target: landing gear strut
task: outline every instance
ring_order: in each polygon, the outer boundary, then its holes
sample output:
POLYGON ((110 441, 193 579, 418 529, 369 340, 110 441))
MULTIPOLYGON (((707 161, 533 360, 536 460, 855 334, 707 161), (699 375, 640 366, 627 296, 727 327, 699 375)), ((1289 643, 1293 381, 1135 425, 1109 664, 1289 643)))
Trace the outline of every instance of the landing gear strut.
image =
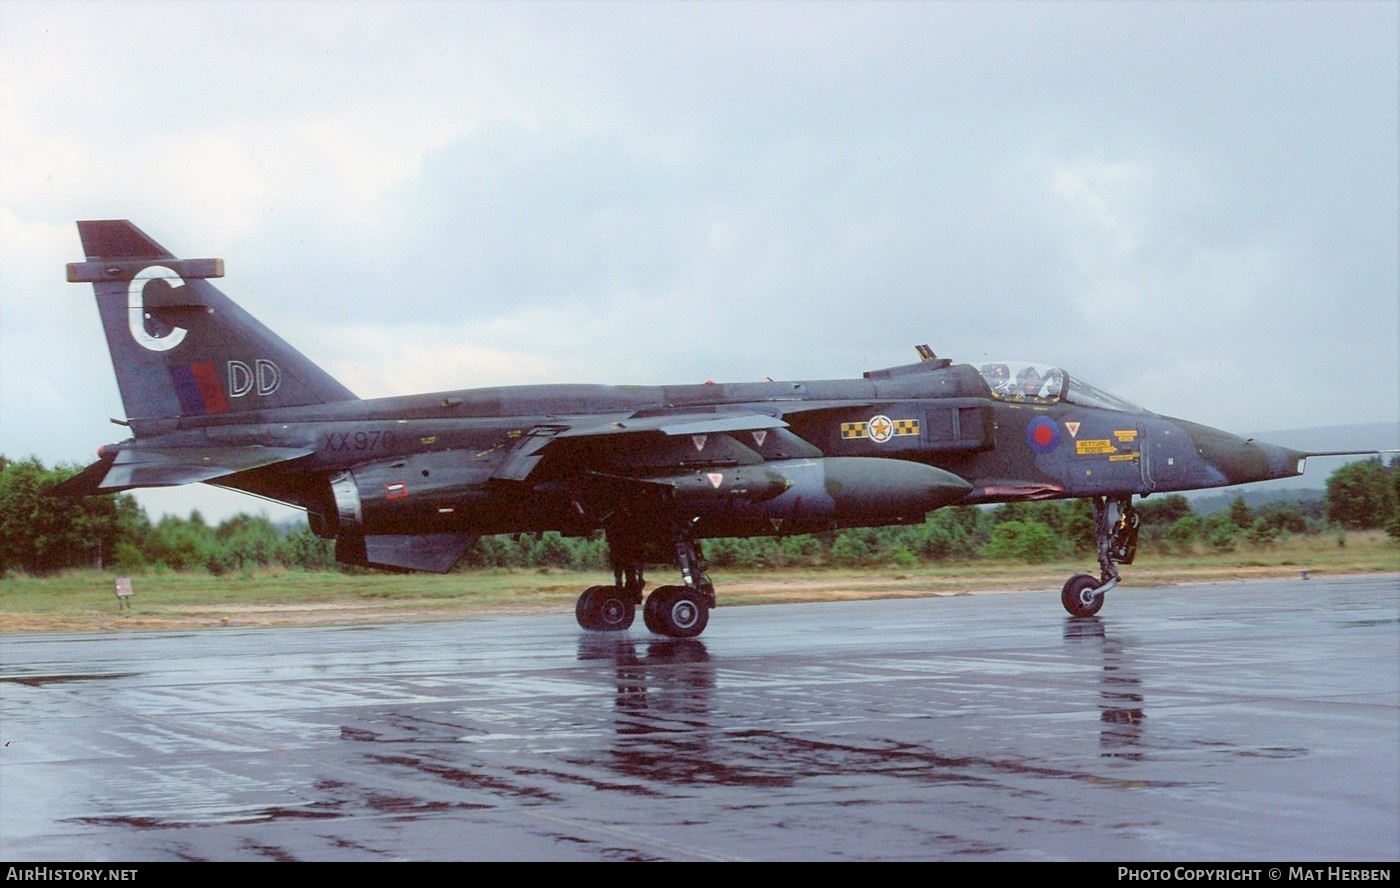
MULTIPOLYGON (((714 587, 708 576, 701 546, 693 534, 693 522, 683 522, 672 533, 673 559, 680 569, 683 585, 660 586, 644 598, 643 621, 649 631, 675 638, 692 638, 701 634, 707 626, 709 610, 716 606, 714 587)), ((636 607, 643 602, 646 537, 641 527, 620 527, 609 528, 608 537, 615 580, 613 586, 593 586, 581 594, 576 605, 576 617, 581 628, 599 631, 617 631, 627 629, 634 620, 636 607)))
POLYGON ((1138 538, 1139 517, 1131 501, 1131 496, 1121 495, 1109 497, 1096 497, 1092 498, 1100 572, 1098 579, 1085 573, 1072 576, 1062 588, 1062 606, 1074 617, 1093 617, 1103 606, 1105 594, 1121 582, 1117 564, 1131 564, 1135 556, 1138 538))

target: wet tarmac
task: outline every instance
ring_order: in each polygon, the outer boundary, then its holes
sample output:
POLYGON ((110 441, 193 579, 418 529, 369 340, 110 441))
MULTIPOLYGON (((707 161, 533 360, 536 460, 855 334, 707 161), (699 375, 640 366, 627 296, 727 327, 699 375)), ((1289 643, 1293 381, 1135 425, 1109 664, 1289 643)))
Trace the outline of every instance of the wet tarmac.
POLYGON ((615 636, 582 632, 570 613, 377 627, 0 636, 0 859, 11 861, 765 860, 1386 861, 1400 860, 1400 574, 1116 591, 1097 619, 1066 618, 1056 592, 717 609, 700 640, 667 641, 637 628, 615 636))

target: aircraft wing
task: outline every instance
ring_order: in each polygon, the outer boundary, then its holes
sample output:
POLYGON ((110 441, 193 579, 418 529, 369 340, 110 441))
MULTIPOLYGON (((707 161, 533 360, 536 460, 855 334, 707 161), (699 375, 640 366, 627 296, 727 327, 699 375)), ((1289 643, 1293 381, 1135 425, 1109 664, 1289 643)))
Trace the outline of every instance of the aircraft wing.
POLYGON ((603 438, 649 434, 670 438, 681 436, 704 436, 744 431, 763 431, 786 428, 787 422, 767 414, 750 412, 690 412, 620 417, 599 421, 589 421, 575 425, 541 426, 528 432, 506 460, 493 474, 494 479, 510 481, 525 481, 544 456, 546 448, 555 442, 576 444, 603 438))
POLYGON ((711 434, 787 427, 787 422, 767 414, 745 412, 741 413, 690 413, 635 416, 594 425, 579 425, 562 432, 556 437, 572 437, 659 432, 667 436, 711 434))
POLYGON ((210 481, 234 474, 306 456, 314 452, 311 448, 283 448, 249 445, 229 447, 122 448, 112 457, 105 457, 74 476, 50 488, 49 493, 68 496, 111 493, 142 487, 163 487, 210 481))

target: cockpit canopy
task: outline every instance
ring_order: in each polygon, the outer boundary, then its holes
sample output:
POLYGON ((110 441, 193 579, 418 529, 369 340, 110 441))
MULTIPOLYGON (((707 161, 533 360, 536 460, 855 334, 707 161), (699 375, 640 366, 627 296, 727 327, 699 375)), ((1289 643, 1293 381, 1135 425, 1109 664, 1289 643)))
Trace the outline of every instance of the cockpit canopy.
POLYGON ((1063 401, 1084 406, 1110 409, 1127 412, 1144 413, 1148 411, 1103 389, 1072 376, 1058 367, 1021 361, 999 361, 980 364, 978 370, 990 388, 992 397, 1000 400, 1049 404, 1063 401))

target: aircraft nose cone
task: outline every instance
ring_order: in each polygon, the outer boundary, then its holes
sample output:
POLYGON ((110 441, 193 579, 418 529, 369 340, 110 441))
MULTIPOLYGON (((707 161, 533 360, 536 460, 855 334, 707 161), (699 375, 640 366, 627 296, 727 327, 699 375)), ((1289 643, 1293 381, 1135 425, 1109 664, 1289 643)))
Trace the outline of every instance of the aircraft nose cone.
POLYGON ((1271 479, 1298 476, 1304 474, 1304 466, 1306 459, 1306 453, 1266 442, 1250 441, 1251 445, 1259 449, 1264 455, 1267 461, 1269 473, 1267 477, 1271 479))
POLYGON ((1302 462, 1305 456, 1302 452, 1263 442, 1248 440, 1221 430, 1190 423, 1188 430, 1199 455, 1225 477, 1229 485, 1294 476, 1302 474, 1302 462))

